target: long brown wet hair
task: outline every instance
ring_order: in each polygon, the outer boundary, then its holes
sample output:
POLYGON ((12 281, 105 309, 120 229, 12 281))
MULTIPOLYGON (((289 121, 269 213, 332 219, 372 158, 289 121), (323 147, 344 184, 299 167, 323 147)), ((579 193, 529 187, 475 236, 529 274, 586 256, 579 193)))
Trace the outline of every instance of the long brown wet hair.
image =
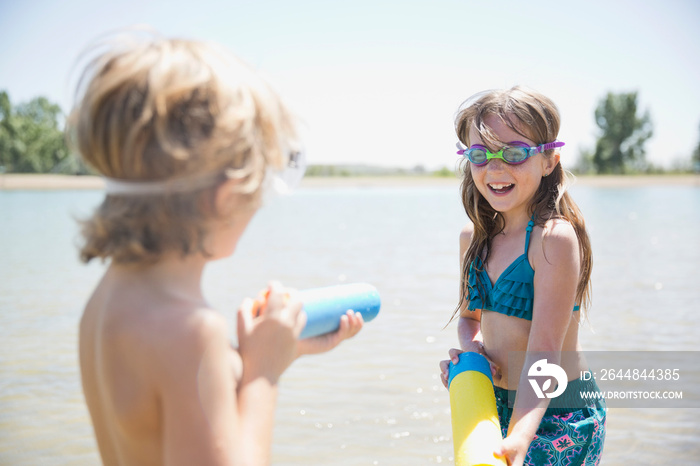
MULTIPOLYGON (((473 96, 463 103, 456 118, 455 127, 458 138, 466 147, 470 147, 469 134, 471 127, 476 128, 482 140, 497 146, 503 144, 483 121, 487 116, 494 115, 500 118, 509 128, 538 145, 553 142, 557 137, 560 126, 560 117, 557 107, 549 98, 537 92, 517 86, 507 90, 486 91, 473 96)), ((543 226, 549 219, 562 219, 568 221, 573 227, 577 236, 580 250, 581 264, 575 301, 584 313, 590 306, 592 257, 590 241, 581 211, 568 193, 571 177, 558 162, 553 171, 542 179, 529 207, 536 225, 543 226)), ((462 305, 469 300, 468 270, 475 258, 482 254, 483 264, 487 262, 493 238, 505 228, 505 221, 501 213, 497 212, 480 194, 474 182, 469 161, 465 157, 460 168, 463 174, 461 187, 462 201, 466 212, 474 227, 471 242, 461 264, 460 300, 452 318, 457 315, 462 305)), ((544 151, 543 157, 551 157, 556 149, 544 151)))

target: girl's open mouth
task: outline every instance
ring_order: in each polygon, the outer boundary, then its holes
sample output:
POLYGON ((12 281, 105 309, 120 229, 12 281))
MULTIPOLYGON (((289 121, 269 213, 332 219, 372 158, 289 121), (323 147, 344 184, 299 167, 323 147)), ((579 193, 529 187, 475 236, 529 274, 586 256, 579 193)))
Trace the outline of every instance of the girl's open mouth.
POLYGON ((495 183, 493 184, 488 184, 488 186, 491 190, 497 194, 504 194, 508 192, 513 189, 514 185, 515 184, 495 183))

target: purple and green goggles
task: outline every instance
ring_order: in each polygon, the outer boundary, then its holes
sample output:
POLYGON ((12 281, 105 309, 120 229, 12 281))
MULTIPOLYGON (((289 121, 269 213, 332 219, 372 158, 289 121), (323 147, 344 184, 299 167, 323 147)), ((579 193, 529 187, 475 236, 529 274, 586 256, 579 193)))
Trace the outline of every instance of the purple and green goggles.
POLYGON ((520 164, 524 162, 529 158, 544 151, 564 146, 565 142, 557 141, 532 147, 522 142, 517 141, 509 143, 514 145, 505 147, 501 150, 495 153, 489 151, 485 146, 476 144, 467 149, 461 149, 456 153, 464 156, 473 164, 477 166, 482 166, 488 163, 492 159, 498 158, 509 164, 520 164))

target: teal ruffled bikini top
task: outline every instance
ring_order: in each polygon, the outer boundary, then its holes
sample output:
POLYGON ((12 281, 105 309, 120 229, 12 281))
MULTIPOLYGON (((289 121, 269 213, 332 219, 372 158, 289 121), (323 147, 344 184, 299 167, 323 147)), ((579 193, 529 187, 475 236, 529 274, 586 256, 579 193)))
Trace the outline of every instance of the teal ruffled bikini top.
MULTIPOLYGON (((476 309, 483 309, 532 321, 534 294, 534 271, 529 263, 527 256, 531 233, 534 226, 534 217, 529 221, 526 231, 526 237, 524 253, 513 261, 504 271, 492 285, 481 258, 477 256, 470 266, 468 273, 468 289, 469 299, 468 308, 471 312, 476 309)), ((580 306, 576 305, 572 311, 578 311, 580 306)))

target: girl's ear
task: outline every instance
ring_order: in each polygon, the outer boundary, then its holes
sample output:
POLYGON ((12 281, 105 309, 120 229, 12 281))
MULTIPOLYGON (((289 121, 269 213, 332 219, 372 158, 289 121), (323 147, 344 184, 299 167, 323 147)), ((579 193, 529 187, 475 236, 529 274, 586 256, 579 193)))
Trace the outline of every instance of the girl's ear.
POLYGON ((543 157, 544 163, 544 174, 545 176, 549 175, 560 161, 560 155, 559 151, 555 151, 550 157, 543 157))

